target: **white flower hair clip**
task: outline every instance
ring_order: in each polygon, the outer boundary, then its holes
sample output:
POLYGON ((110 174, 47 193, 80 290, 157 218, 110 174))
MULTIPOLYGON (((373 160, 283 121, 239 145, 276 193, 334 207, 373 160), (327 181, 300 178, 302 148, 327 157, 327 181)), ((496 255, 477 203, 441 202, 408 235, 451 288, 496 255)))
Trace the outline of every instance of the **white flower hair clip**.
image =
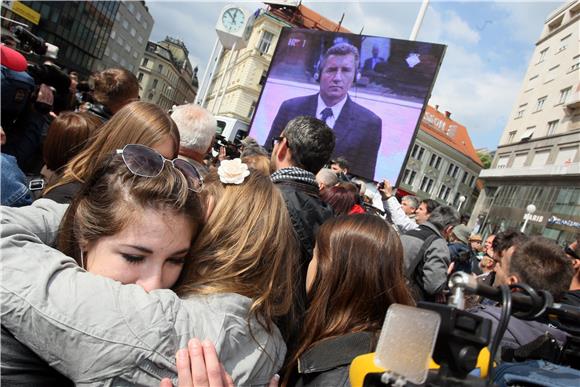
POLYGON ((225 184, 234 184, 238 185, 244 182, 245 177, 249 176, 250 172, 247 164, 243 163, 240 158, 238 158, 231 160, 222 160, 218 169, 218 174, 221 182, 225 184))

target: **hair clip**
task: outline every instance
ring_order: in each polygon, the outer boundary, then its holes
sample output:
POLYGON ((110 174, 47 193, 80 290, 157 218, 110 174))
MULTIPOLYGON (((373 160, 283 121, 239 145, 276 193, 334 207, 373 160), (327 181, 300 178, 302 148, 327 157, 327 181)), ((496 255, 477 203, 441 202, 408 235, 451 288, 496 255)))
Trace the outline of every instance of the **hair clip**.
POLYGON ((218 169, 218 174, 221 182, 225 184, 234 184, 238 185, 244 182, 245 177, 249 176, 250 172, 247 164, 243 163, 240 158, 238 158, 231 160, 222 160, 218 169))

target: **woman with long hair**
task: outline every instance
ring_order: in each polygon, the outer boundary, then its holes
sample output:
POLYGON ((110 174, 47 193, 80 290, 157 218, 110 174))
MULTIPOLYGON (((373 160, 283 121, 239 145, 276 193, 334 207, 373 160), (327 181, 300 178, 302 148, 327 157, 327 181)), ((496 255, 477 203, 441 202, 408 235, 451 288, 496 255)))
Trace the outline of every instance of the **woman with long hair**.
POLYGON ((302 333, 297 349, 290 357, 286 379, 287 384, 299 386, 348 386, 348 366, 354 357, 372 351, 376 345, 388 307, 394 303, 412 305, 413 301, 403 274, 403 250, 398 235, 385 221, 375 215, 357 214, 330 219, 321 226, 317 235, 314 255, 308 267, 306 286, 309 302, 302 333))
MULTIPOLYGON (((57 244, 59 249, 76 260, 79 266, 92 273, 107 277, 124 284, 137 284, 147 291, 171 287, 177 281, 194 240, 203 223, 203 216, 200 201, 187 178, 195 179, 196 171, 182 160, 178 164, 185 173, 181 173, 173 168, 162 168, 157 176, 149 178, 132 174, 120 155, 108 159, 97 169, 71 205, 61 204, 45 199, 36 200, 31 206, 13 210, 2 209, 3 223, 16 223, 36 232, 49 245, 57 244)), ((54 370, 2 327, 2 382, 8 385, 68 385, 72 383, 54 370)), ((131 147, 140 147, 132 145, 125 148, 123 156, 131 156, 131 147)))
MULTIPOLYGON (((164 377, 176 377, 175 353, 193 337, 207 338, 215 344, 222 363, 237 385, 266 385, 283 364, 286 348, 281 335, 273 320, 287 313, 292 300, 293 270, 296 266, 297 247, 288 213, 281 195, 268 176, 247 168, 240 160, 223 161, 219 169, 206 176, 200 195, 207 208, 207 221, 193 245, 180 278, 174 286, 180 297, 170 290, 147 291, 138 286, 126 285, 84 272, 67 256, 42 244, 36 235, 44 230, 30 230, 15 222, 6 221, 2 229, 2 263, 5 277, 0 286, 4 326, 17 338, 77 384, 117 385, 122 384, 156 385, 164 377)), ((129 157, 129 169, 137 176, 150 176, 151 159, 132 163, 129 157)), ((91 257, 81 254, 80 259, 89 262, 91 257)))
POLYGON ((62 177, 54 184, 48 187, 44 193, 43 197, 51 199, 61 203, 70 203, 81 186, 94 171, 97 166, 112 153, 128 144, 141 144, 153 148, 166 158, 171 159, 177 157, 180 139, 177 127, 167 113, 157 106, 151 103, 137 101, 126 105, 96 131, 95 135, 89 139, 86 147, 66 165, 62 177))

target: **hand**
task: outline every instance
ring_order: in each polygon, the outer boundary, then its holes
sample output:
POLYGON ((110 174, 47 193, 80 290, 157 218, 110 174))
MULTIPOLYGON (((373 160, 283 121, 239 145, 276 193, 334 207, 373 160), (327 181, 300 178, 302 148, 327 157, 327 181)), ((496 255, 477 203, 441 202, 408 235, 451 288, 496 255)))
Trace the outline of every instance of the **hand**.
POLYGON ((221 146, 219 150, 218 160, 222 161, 227 159, 226 151, 226 148, 223 146, 221 146))
POLYGON ((381 194, 382 197, 388 199, 393 196, 393 188, 389 181, 385 179, 382 184, 380 184, 378 189, 381 194))
MULTIPOLYGON (((235 387, 232 378, 227 373, 219 361, 215 347, 210 341, 206 340, 202 343, 197 339, 193 339, 189 341, 187 349, 181 349, 177 352, 176 357, 178 376, 178 387, 235 387)), ((160 387, 172 387, 172 382, 168 379, 163 379, 160 384, 160 387)))

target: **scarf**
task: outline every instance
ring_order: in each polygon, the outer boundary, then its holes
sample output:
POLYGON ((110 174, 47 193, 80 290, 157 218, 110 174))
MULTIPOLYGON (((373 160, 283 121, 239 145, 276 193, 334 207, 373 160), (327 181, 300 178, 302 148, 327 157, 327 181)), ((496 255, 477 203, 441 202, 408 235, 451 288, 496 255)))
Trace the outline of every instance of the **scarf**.
POLYGON ((296 181, 312 185, 318 188, 318 183, 316 182, 315 175, 312 173, 297 167, 291 167, 289 168, 285 168, 275 171, 271 176, 271 180, 275 183, 287 180, 296 181))

